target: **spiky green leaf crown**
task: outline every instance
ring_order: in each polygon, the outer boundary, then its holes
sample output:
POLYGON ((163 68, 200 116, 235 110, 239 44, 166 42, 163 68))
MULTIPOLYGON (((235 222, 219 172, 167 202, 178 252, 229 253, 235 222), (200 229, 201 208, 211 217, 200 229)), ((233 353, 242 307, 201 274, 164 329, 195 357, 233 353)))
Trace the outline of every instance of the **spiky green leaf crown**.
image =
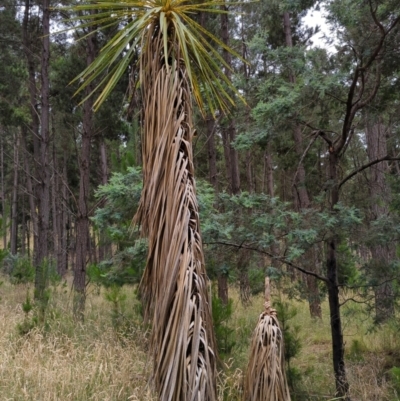
POLYGON ((202 111, 208 106, 212 114, 217 109, 227 112, 234 103, 234 95, 243 100, 237 90, 223 72, 221 67, 230 68, 218 52, 216 47, 220 47, 240 58, 238 54, 228 47, 189 16, 201 12, 223 13, 219 6, 226 3, 222 1, 211 1, 198 4, 192 4, 187 0, 153 0, 141 1, 95 0, 85 4, 78 5, 68 8, 75 11, 97 11, 74 19, 86 21, 80 27, 96 26, 98 28, 124 24, 123 28, 103 47, 95 61, 73 80, 81 82, 78 93, 96 81, 96 86, 89 96, 100 90, 100 94, 94 104, 94 108, 98 109, 105 100, 132 62, 138 45, 142 51, 146 51, 146 42, 153 39, 148 34, 150 24, 157 24, 164 36, 164 54, 169 54, 169 45, 178 46, 180 55, 185 65, 193 96, 202 111))

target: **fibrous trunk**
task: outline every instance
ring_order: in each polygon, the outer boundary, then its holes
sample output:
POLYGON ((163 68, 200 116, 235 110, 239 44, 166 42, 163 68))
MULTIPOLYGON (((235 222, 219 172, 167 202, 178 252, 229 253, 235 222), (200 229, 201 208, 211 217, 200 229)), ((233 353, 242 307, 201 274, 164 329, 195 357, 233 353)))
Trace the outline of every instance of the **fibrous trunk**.
POLYGON ((207 279, 205 271, 197 205, 192 157, 192 138, 193 132, 191 115, 190 90, 185 69, 179 55, 174 38, 168 38, 169 55, 164 54, 165 45, 162 34, 155 23, 150 27, 149 38, 141 59, 141 82, 144 110, 143 161, 144 184, 140 205, 135 220, 141 224, 142 234, 148 237, 149 251, 146 268, 141 286, 147 316, 153 323, 151 346, 154 363, 154 384, 161 400, 187 400, 208 401, 215 400, 215 371, 214 338, 207 289, 207 279))

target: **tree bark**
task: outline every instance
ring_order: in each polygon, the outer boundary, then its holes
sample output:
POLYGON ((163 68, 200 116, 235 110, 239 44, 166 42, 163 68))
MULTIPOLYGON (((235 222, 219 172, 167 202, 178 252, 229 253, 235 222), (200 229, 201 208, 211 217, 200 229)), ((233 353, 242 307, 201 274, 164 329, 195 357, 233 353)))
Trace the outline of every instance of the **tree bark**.
POLYGON ((49 83, 50 31, 50 7, 49 0, 43 0, 42 5, 42 43, 41 66, 41 97, 39 151, 37 155, 36 172, 36 176, 38 181, 37 192, 38 226, 38 245, 36 261, 35 290, 35 299, 42 303, 46 302, 46 297, 45 290, 47 285, 48 273, 47 260, 49 252, 49 233, 50 211, 50 192, 49 151, 49 117, 50 113, 49 96, 49 83))
MULTIPOLYGON (((303 162, 299 162, 293 184, 295 204, 300 212, 309 209, 311 205, 310 199, 306 185, 306 172, 303 162)), ((322 311, 318 284, 316 277, 308 275, 305 279, 307 287, 307 295, 311 317, 322 319, 322 311)), ((293 138, 295 146, 295 151, 299 160, 301 160, 303 153, 303 140, 301 128, 298 123, 293 128, 293 138)), ((290 15, 289 12, 284 12, 284 26, 286 46, 290 48, 293 48, 291 25, 290 15)), ((313 249, 309 249, 304 256, 304 260, 306 261, 307 270, 314 272, 317 272, 317 263, 313 249)), ((291 69, 289 72, 289 80, 291 84, 295 85, 296 81, 296 75, 291 69)))
MULTIPOLYGON (((372 276, 380 283, 385 282, 375 287, 375 320, 380 323, 394 316, 394 294, 392 282, 387 280, 389 275, 388 270, 390 262, 395 258, 396 250, 394 243, 388 243, 386 244, 375 244, 370 246, 371 253, 373 262, 372 267, 375 271, 371 272, 372 276)), ((370 175, 369 186, 371 203, 370 210, 371 217, 370 221, 374 221, 384 216, 390 216, 389 204, 391 197, 391 193, 390 188, 386 181, 385 173, 388 169, 387 160, 370 167, 370 175)), ((367 121, 366 133, 367 145, 367 152, 369 161, 377 160, 387 155, 387 145, 385 133, 385 126, 379 122, 375 123, 367 121)))
MULTIPOLYGON (((214 189, 217 198, 219 188, 218 184, 217 171, 217 163, 215 141, 215 130, 216 122, 214 118, 210 115, 206 117, 207 135, 207 149, 209 165, 209 180, 214 189)), ((224 272, 219 272, 217 275, 217 289, 218 297, 224 305, 227 305, 229 300, 228 293, 228 274, 224 272)), ((217 207, 219 205, 214 205, 217 207)))
MULTIPOLYGON (((102 185, 106 185, 108 181, 109 176, 107 156, 107 152, 105 140, 103 136, 100 139, 99 147, 100 151, 101 183, 102 185)), ((111 256, 111 243, 107 236, 105 232, 101 231, 98 234, 98 260, 101 261, 111 256)))
POLYGON ((266 178, 265 176, 266 182, 267 194, 272 198, 273 198, 275 194, 274 187, 273 166, 271 147, 270 143, 268 143, 264 155, 265 162, 266 178))
MULTIPOLYGON (((344 359, 344 347, 339 298, 338 273, 336 250, 338 240, 334 234, 327 242, 327 284, 330 315, 330 321, 332 341, 332 348, 333 364, 335 376, 337 395, 346 401, 350 400, 348 397, 349 385, 347 381, 344 359)), ((331 212, 335 214, 335 207, 339 201, 339 197, 338 176, 337 171, 339 160, 338 155, 332 147, 329 149, 329 179, 333 184, 331 192, 331 212)))
MULTIPOLYGON (((54 261, 58 262, 59 244, 60 224, 59 220, 60 216, 60 208, 63 206, 59 200, 58 193, 59 195, 58 174, 59 174, 55 149, 55 143, 53 142, 52 162, 53 172, 51 179, 51 199, 52 221, 52 229, 53 233, 52 238, 52 257, 54 261)), ((57 264, 57 272, 60 270, 57 264)))
MULTIPOLYGON (((234 118, 230 118, 226 127, 222 131, 224 147, 225 162, 227 167, 227 176, 229 181, 230 191, 233 194, 238 194, 240 190, 239 160, 238 153, 233 146, 236 136, 236 127, 234 118)), ((221 38, 223 43, 227 46, 229 46, 230 39, 228 14, 222 12, 221 17, 221 38)), ((231 79, 231 67, 232 63, 231 54, 225 48, 223 51, 223 57, 229 68, 225 68, 225 74, 228 79, 231 79)), ((222 5, 221 10, 228 11, 227 5, 222 5)))
POLYGON ((17 253, 18 231, 18 191, 19 169, 19 148, 20 143, 19 134, 15 132, 14 137, 14 168, 12 200, 12 218, 11 225, 10 248, 11 254, 16 255, 17 253))
POLYGON ((215 130, 216 122, 213 117, 209 115, 206 119, 207 133, 207 149, 209 169, 209 180, 214 189, 216 194, 219 192, 217 167, 217 155, 215 143, 215 130))
MULTIPOLYGON (((38 222, 35 201, 34 190, 34 186, 32 182, 32 175, 31 173, 32 169, 30 165, 29 160, 27 156, 29 154, 26 145, 27 129, 23 127, 21 138, 21 148, 24 153, 24 158, 23 156, 26 181, 26 189, 28 194, 28 198, 30 215, 30 224, 32 228, 32 231, 34 242, 33 246, 34 250, 37 249, 38 239, 38 222)), ((30 251, 30 242, 29 229, 28 232, 28 255, 30 251)))
MULTIPOLYGON (((30 29, 30 12, 31 4, 30 0, 25 0, 25 5, 22 26, 22 35, 24 51, 27 63, 28 77, 29 105, 31 121, 29 130, 32 134, 33 152, 33 169, 30 168, 28 159, 29 151, 27 130, 23 129, 23 133, 22 140, 25 142, 23 147, 26 153, 24 159, 24 164, 27 174, 27 184, 29 195, 30 210, 33 234, 34 241, 33 246, 33 263, 36 268, 39 262, 39 235, 37 201, 37 181, 36 172, 38 168, 36 164, 39 159, 39 110, 38 93, 36 81, 36 75, 35 50, 33 46, 33 35, 30 29), (35 175, 35 183, 32 182, 32 177, 28 172, 33 171, 35 175)), ((36 288, 36 276, 35 278, 35 290, 36 288)))
POLYGON ((59 241, 57 257, 57 266, 58 272, 61 277, 65 277, 68 269, 68 228, 67 230, 68 222, 68 211, 66 206, 68 202, 67 173, 66 159, 64 158, 62 170, 61 200, 60 211, 59 224, 58 231, 59 229, 58 241, 59 241))
MULTIPOLYGON (((79 160, 79 172, 80 176, 79 191, 78 207, 76 219, 76 260, 73 284, 75 292, 74 301, 74 317, 82 321, 84 315, 86 292, 86 267, 90 249, 89 214, 88 204, 90 189, 90 158, 91 142, 93 134, 93 100, 91 96, 83 103, 83 128, 81 136, 81 150, 79 160)), ((89 65, 94 61, 96 54, 96 38, 93 28, 92 33, 86 40, 87 65, 89 65)), ((86 91, 88 95, 92 90, 91 84, 86 91)))
POLYGON ((1 165, 1 193, 2 215, 2 219, 3 239, 3 249, 7 249, 7 234, 6 225, 7 219, 5 210, 6 210, 5 190, 4 177, 4 142, 3 135, 1 135, 0 138, 0 145, 1 147, 0 152, 1 161, 0 159, 1 165))

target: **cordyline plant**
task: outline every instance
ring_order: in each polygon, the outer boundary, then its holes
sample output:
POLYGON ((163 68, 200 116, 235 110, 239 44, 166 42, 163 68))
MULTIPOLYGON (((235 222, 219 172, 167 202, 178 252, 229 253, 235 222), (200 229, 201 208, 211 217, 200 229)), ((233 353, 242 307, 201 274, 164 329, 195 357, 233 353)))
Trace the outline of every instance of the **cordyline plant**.
POLYGON ((218 1, 195 4, 182 0, 123 1, 98 1, 74 6, 73 10, 80 11, 79 19, 86 18, 86 23, 80 26, 107 26, 118 24, 122 28, 104 47, 95 61, 75 79, 83 82, 80 90, 95 82, 101 92, 94 105, 97 109, 131 64, 139 47, 139 80, 143 105, 143 191, 135 222, 141 225, 142 235, 149 237, 149 253, 141 287, 147 318, 152 320, 151 350, 154 364, 153 380, 161 400, 187 400, 210 401, 216 399, 216 368, 215 345, 201 238, 193 168, 192 139, 194 131, 192 119, 192 97, 203 111, 206 106, 213 112, 217 110, 226 111, 238 94, 222 71, 221 66, 228 67, 216 49, 216 45, 230 50, 189 16, 203 12, 221 12, 218 1))
POLYGON ((280 328, 277 317, 276 310, 271 307, 270 298, 270 289, 269 278, 265 279, 265 310, 260 316, 255 331, 254 331, 250 348, 250 355, 244 385, 244 401, 289 401, 291 400, 285 372, 283 334, 280 328))

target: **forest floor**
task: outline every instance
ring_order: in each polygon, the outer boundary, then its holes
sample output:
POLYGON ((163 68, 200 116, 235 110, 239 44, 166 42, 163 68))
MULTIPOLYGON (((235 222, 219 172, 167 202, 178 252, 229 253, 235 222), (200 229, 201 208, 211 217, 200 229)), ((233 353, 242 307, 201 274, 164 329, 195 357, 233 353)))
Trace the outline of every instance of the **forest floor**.
MULTIPOLYGON (((151 367, 151 361, 148 356, 148 333, 142 324, 139 305, 132 287, 124 287, 120 290, 90 287, 87 298, 85 322, 74 322, 71 315, 72 305, 72 294, 68 284, 52 286, 45 317, 41 323, 30 302, 33 292, 32 285, 21 284, 13 285, 5 278, 1 278, 0 295, 0 401, 45 401, 66 400, 83 401, 154 400, 147 382, 151 367)), ((396 392, 400 379, 396 382, 390 370, 395 366, 400 367, 400 335, 394 322, 374 329, 370 315, 363 305, 347 302, 343 308, 344 331, 346 346, 346 367, 350 384, 352 401, 394 401, 400 399, 396 392)), ((294 388, 292 400, 334 400, 334 381, 331 364, 331 346, 327 303, 323 303, 323 320, 319 321, 310 319, 307 303, 288 299, 274 291, 272 299, 281 300, 291 312, 284 324, 301 345, 298 355, 291 360, 292 376, 294 388)), ((263 300, 261 296, 253 297, 251 305, 244 307, 239 300, 237 292, 232 290, 233 314, 223 324, 227 326, 225 342, 230 344, 230 352, 222 357, 223 368, 218 376, 218 392, 220 400, 236 401, 241 399, 243 375, 246 365, 250 337, 259 315, 263 310, 263 300)))

